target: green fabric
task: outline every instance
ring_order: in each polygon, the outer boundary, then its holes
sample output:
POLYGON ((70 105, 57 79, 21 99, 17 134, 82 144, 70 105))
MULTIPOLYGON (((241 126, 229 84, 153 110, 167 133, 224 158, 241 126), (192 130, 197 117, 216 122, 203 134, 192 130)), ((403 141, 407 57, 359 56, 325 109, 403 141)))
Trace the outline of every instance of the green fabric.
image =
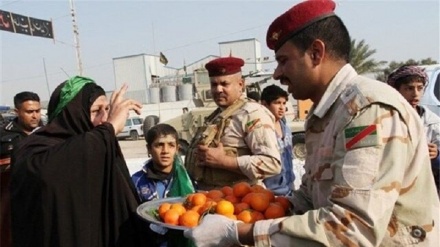
POLYGON ((191 240, 184 237, 183 232, 182 230, 169 230, 167 234, 166 233, 166 238, 168 239, 167 243, 167 247, 196 247, 195 243, 191 240))
POLYGON ((61 90, 59 103, 58 104, 56 108, 49 117, 49 121, 50 121, 56 117, 64 108, 80 91, 86 84, 95 82, 91 79, 86 77, 77 76, 73 76, 75 77, 70 78, 61 90))
MULTIPOLYGON (((168 197, 174 197, 185 196, 195 192, 192 182, 186 170, 182 164, 183 164, 182 160, 180 155, 175 155, 174 160, 174 171, 173 182, 171 185, 168 197)), ((169 247, 195 247, 195 244, 191 240, 184 237, 183 235, 183 231, 177 230, 170 230, 167 235, 168 240, 167 245, 169 247)))
POLYGON ((174 170, 173 181, 171 185, 170 190, 168 194, 168 197, 176 197, 185 196, 187 195, 195 192, 195 190, 190 178, 186 170, 183 166, 182 164, 182 160, 179 155, 175 155, 174 160, 174 170))

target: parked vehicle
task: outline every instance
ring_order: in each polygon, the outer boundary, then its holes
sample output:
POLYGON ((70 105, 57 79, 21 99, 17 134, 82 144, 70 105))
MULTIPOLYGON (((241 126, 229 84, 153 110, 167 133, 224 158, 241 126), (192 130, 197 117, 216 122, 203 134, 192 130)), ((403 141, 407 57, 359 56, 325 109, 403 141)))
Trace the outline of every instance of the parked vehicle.
POLYGON ((439 116, 440 116, 440 64, 435 64, 433 65, 421 66, 419 67, 425 68, 426 73, 427 73, 429 78, 429 82, 422 98, 420 104, 425 106, 435 113, 439 116))
POLYGON ((137 140, 144 135, 142 119, 138 117, 131 117, 126 120, 126 122, 123 131, 117 135, 117 138, 123 139, 127 138, 131 138, 133 140, 137 140))
POLYGON ((0 126, 6 125, 7 124, 11 121, 16 117, 16 115, 11 113, 1 113, 0 116, 0 126))

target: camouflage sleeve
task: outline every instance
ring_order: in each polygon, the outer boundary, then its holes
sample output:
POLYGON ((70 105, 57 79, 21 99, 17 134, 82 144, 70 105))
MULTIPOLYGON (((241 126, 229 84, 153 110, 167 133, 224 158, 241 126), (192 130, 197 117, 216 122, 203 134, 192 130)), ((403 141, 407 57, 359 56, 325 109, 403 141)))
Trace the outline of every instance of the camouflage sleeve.
MULTIPOLYGON (((336 131, 334 157, 332 164, 331 191, 327 198, 328 204, 306 212, 302 215, 294 215, 284 219, 280 222, 274 221, 264 221, 256 223, 254 229, 255 246, 379 246, 385 235, 397 230, 393 224, 393 212, 398 197, 403 193, 408 193, 416 182, 422 166, 428 163, 426 140, 420 127, 417 123, 406 124, 397 112, 384 105, 373 104, 361 113, 341 130, 336 131), (372 135, 372 139, 353 140, 349 130, 358 129, 366 126, 374 126, 376 136, 372 135), (417 164, 411 163, 417 160, 417 164)), ((406 201, 407 205, 411 203, 423 205, 417 200, 423 200, 421 195, 412 202, 406 201)))
POLYGON ((241 129, 243 130, 244 140, 246 144, 249 148, 252 154, 253 155, 244 155, 237 158, 239 168, 245 175, 251 179, 261 179, 279 174, 281 171, 280 154, 276 138, 274 126, 274 121, 271 116, 270 113, 266 112, 266 109, 259 106, 247 109, 247 113, 236 117, 240 118, 237 122, 241 124, 241 129))

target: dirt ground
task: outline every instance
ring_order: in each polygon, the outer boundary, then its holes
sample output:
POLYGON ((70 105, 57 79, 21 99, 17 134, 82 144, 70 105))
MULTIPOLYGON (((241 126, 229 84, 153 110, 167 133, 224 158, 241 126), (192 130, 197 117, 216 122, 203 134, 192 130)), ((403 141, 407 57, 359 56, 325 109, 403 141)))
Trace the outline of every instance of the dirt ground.
POLYGON ((142 158, 147 158, 148 153, 146 147, 146 143, 144 139, 136 140, 138 141, 133 141, 129 139, 125 139, 127 140, 119 140, 119 143, 123 152, 125 159, 142 158))

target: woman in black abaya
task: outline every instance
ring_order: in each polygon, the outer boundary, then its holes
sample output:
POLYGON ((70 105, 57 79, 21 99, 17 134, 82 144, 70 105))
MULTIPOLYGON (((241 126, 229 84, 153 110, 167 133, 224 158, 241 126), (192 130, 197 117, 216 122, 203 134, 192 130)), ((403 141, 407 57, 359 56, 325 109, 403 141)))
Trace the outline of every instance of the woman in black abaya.
POLYGON ((124 126, 129 110, 134 110, 139 113, 141 105, 135 101, 123 98, 126 90, 126 85, 112 95, 111 110, 103 89, 88 78, 76 76, 58 86, 51 96, 48 109, 49 123, 24 140, 13 155, 11 188, 12 214, 12 237, 14 246, 64 246, 68 247, 109 246, 142 246, 141 238, 146 236, 135 214, 136 209, 140 202, 132 183, 116 137, 124 126))

